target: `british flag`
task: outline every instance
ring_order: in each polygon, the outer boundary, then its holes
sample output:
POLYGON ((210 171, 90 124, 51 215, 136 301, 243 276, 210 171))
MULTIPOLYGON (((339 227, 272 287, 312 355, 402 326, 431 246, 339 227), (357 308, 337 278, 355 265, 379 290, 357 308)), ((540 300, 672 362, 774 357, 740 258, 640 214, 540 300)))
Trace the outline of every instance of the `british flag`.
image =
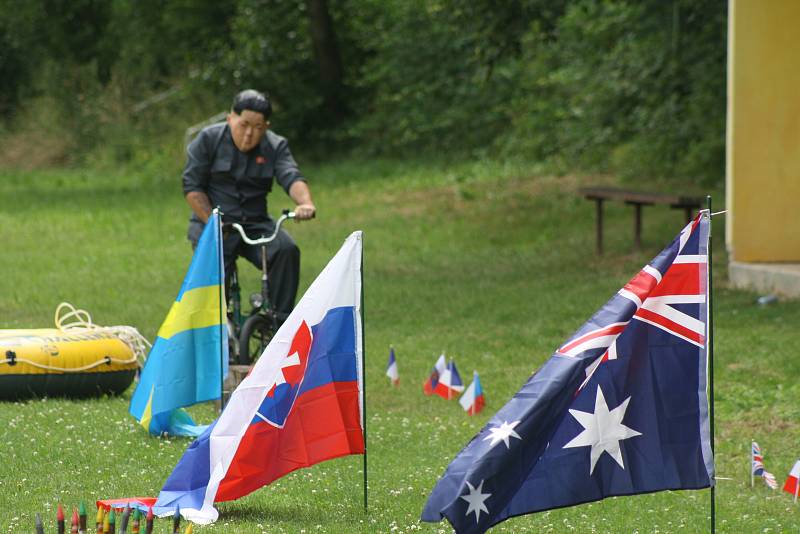
POLYGON ((585 371, 586 377, 580 387, 583 388, 601 363, 617 358, 617 338, 627 327, 631 321, 641 321, 701 348, 705 344, 706 286, 707 255, 697 248, 699 243, 695 231, 701 220, 699 216, 685 227, 675 241, 635 276, 566 343, 556 352, 565 356, 578 357, 593 353, 600 353, 585 371), (690 239, 694 234, 695 238, 690 244, 690 239))
POLYGON ((751 488, 754 484, 754 476, 761 476, 764 480, 765 484, 772 489, 777 489, 777 480, 773 474, 765 470, 763 462, 763 456, 760 447, 757 442, 752 441, 751 448, 751 488))
POLYGON ((666 490, 707 488, 715 483, 707 391, 708 248, 711 216, 704 210, 664 249, 607 302, 534 373, 520 390, 457 455, 433 490, 422 514, 422 520, 434 522, 446 517, 459 533, 481 532, 510 517, 618 496, 666 490))

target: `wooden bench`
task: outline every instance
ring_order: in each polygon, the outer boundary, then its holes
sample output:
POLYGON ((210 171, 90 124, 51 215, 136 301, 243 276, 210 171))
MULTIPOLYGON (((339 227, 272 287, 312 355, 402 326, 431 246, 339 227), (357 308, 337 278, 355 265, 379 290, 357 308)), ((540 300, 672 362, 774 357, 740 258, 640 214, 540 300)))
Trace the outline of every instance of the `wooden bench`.
POLYGON ((603 202, 607 200, 618 200, 634 206, 634 244, 637 250, 641 245, 641 229, 642 207, 657 204, 665 204, 674 209, 684 209, 687 223, 691 220, 693 213, 700 209, 703 199, 698 197, 626 190, 608 187, 588 187, 579 190, 580 194, 590 200, 594 200, 596 205, 596 245, 598 254, 603 254, 603 202))

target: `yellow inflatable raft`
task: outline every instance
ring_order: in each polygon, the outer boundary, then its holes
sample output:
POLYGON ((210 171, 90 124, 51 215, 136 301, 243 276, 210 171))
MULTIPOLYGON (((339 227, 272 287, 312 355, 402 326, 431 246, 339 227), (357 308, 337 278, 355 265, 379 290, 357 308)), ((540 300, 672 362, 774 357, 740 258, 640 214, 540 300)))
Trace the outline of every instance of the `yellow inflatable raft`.
POLYGON ((90 325, 91 328, 0 330, 0 399, 17 399, 29 397, 60 396, 81 397, 121 393, 131 385, 139 365, 136 351, 110 329, 90 325))

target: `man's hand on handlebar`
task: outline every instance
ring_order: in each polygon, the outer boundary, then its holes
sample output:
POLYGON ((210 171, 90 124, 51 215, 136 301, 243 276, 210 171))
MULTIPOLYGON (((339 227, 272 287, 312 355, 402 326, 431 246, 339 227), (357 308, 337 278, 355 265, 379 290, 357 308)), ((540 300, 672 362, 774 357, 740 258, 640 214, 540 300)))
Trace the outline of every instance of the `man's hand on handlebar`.
POLYGON ((308 220, 314 218, 316 210, 314 205, 310 203, 302 203, 304 204, 299 204, 294 208, 295 218, 297 220, 308 220))

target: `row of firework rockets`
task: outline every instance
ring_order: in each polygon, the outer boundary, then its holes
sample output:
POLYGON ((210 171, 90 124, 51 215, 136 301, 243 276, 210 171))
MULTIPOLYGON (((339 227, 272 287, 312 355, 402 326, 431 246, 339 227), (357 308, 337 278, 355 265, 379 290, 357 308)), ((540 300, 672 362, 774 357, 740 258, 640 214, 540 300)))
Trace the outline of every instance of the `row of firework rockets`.
MULTIPOLYGON (((766 470, 763 463, 763 456, 760 447, 757 442, 752 441, 751 454, 751 488, 754 484, 754 480, 756 476, 762 477, 766 485, 774 490, 778 488, 778 484, 774 475, 766 470)), ((800 460, 796 461, 787 478, 783 486, 783 490, 793 495, 795 504, 797 502, 800 491, 800 460)))
MULTIPOLYGON (((444 354, 441 354, 433 367, 431 373, 423 385, 423 390, 426 395, 437 395, 447 400, 451 400, 460 396, 459 403, 468 414, 473 415, 481 411, 485 403, 485 398, 477 371, 473 371, 473 381, 466 389, 453 359, 447 361, 444 354)), ((394 386, 399 386, 399 371, 394 348, 390 346, 386 375, 394 386)))
MULTIPOLYGON (((130 534, 152 534, 154 526, 154 516, 151 508, 146 514, 135 508, 126 507, 124 511, 120 508, 120 525, 119 534, 127 534, 129 522, 131 525, 130 534)), ((98 511, 96 516, 95 527, 92 531, 98 534, 117 534, 117 514, 113 507, 105 507, 98 504, 98 511)), ((86 508, 82 500, 79 507, 73 509, 70 534, 88 534, 86 508)), ((56 530, 58 534, 66 534, 66 519, 62 505, 59 502, 56 514, 56 530)), ((180 534, 180 513, 178 509, 172 519, 172 534, 180 534)), ((35 517, 35 534, 44 534, 45 530, 41 515, 37 513, 35 517)), ((192 534, 193 530, 192 524, 190 522, 183 534, 192 534)))

